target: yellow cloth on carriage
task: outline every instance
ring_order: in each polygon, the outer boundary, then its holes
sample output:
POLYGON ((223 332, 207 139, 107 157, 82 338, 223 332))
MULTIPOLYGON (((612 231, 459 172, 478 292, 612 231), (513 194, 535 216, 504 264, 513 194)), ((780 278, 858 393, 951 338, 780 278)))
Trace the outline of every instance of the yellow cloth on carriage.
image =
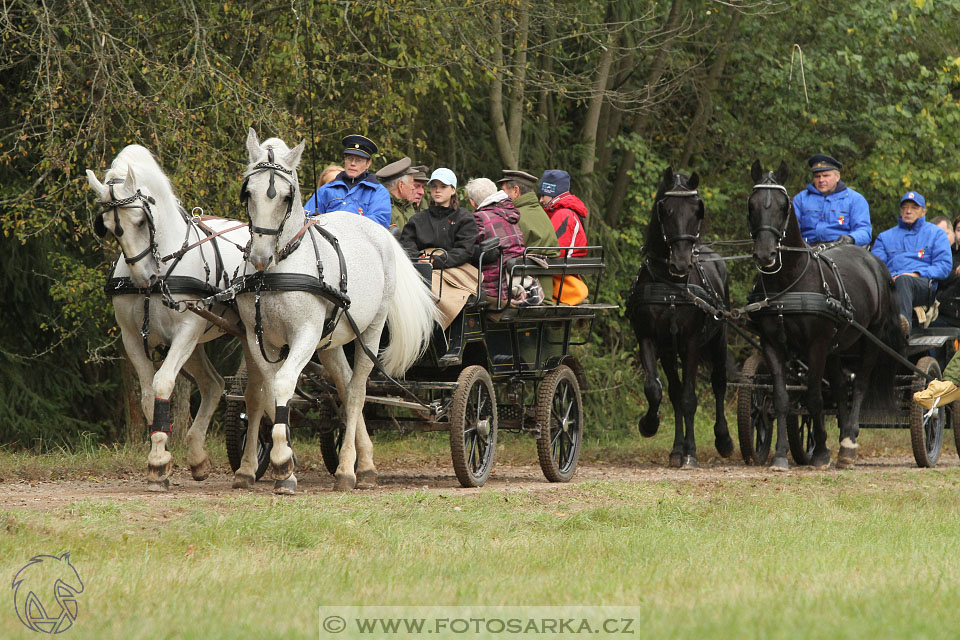
POLYGON ((939 399, 937 406, 944 406, 960 399, 960 387, 948 380, 933 380, 926 388, 915 393, 913 397, 915 402, 926 409, 931 409, 934 405, 935 401, 939 399))

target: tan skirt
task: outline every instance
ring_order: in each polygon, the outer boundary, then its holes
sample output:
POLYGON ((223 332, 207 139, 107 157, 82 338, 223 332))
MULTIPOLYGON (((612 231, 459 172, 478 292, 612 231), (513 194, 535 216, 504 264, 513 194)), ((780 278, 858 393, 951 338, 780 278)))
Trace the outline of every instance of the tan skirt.
POLYGON ((479 281, 479 273, 477 268, 469 263, 457 267, 440 270, 434 270, 432 276, 432 292, 439 298, 437 305, 443 316, 442 325, 444 329, 448 328, 466 304, 467 299, 472 295, 476 294, 479 281))

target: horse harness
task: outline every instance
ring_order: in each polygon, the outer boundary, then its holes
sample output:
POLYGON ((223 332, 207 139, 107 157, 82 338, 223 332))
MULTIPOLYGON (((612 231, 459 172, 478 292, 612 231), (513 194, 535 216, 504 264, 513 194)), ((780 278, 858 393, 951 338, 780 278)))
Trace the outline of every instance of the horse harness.
MULTIPOLYGON (((332 335, 342 316, 346 315, 355 333, 360 336, 356 326, 348 312, 351 302, 347 292, 347 271, 346 264, 338 239, 330 232, 322 228, 323 218, 315 218, 306 222, 303 226, 285 246, 276 250, 278 264, 296 251, 300 246, 305 236, 309 236, 314 248, 317 276, 295 273, 272 273, 263 271, 243 276, 231 294, 255 293, 255 334, 263 359, 269 363, 274 364, 285 359, 289 352, 289 345, 283 345, 277 359, 272 361, 267 355, 264 348, 261 303, 261 291, 302 291, 321 296, 333 304, 336 311, 325 321, 321 335, 321 343, 332 335), (332 246, 337 255, 340 271, 339 288, 335 288, 324 281, 323 265, 316 236, 317 233, 332 246)), ((283 218, 277 228, 267 228, 255 226, 248 212, 248 224, 252 233, 276 236, 278 240, 292 212, 293 195, 299 188, 293 177, 293 171, 275 162, 273 148, 267 146, 268 160, 257 164, 246 174, 241 185, 240 202, 247 209, 249 202, 248 184, 251 177, 262 172, 269 172, 269 183, 266 195, 270 200, 276 197, 275 179, 279 177, 291 187, 292 193, 286 200, 286 210, 283 218)), ((318 350, 328 348, 332 342, 331 337, 325 345, 319 346, 318 350)))
MULTIPOLYGON (((144 195, 139 189, 130 197, 118 200, 114 192, 115 185, 123 183, 124 179, 112 178, 106 183, 110 191, 110 200, 102 204, 104 211, 95 220, 95 231, 99 237, 103 237, 107 230, 101 218, 112 210, 114 215, 114 236, 121 237, 124 233, 117 211, 122 208, 139 208, 143 210, 149 228, 149 246, 133 257, 123 257, 128 266, 137 263, 148 255, 153 255, 157 265, 173 262, 164 274, 150 287, 137 287, 129 277, 109 277, 103 289, 108 298, 119 295, 144 295, 143 308, 144 316, 140 331, 145 355, 153 360, 149 347, 150 325, 150 300, 152 295, 161 295, 166 306, 179 310, 179 303, 172 298, 172 294, 189 294, 203 297, 218 292, 216 285, 209 284, 211 270, 205 255, 200 251, 206 277, 204 281, 188 276, 172 275, 174 270, 189 251, 209 241, 213 241, 217 286, 222 279, 224 286, 229 286, 231 280, 225 269, 219 245, 218 238, 245 225, 234 226, 217 232, 204 222, 220 218, 209 216, 191 216, 179 205, 178 210, 188 227, 180 250, 161 258, 155 236, 156 228, 150 205, 157 203, 153 197, 144 195), (198 228, 206 236, 190 244, 191 231, 199 238, 198 228), (134 201, 139 201, 139 205, 131 206, 134 201)), ((222 319, 204 310, 189 305, 186 307, 226 331, 230 329, 222 319)))

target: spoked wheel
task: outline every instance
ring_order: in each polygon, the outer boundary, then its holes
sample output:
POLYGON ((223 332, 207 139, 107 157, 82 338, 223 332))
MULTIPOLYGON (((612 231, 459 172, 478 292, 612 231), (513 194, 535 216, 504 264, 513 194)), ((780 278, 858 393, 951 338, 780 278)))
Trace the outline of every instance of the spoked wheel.
POLYGON ((498 423, 497 406, 492 379, 484 367, 473 365, 465 368, 459 375, 450 410, 449 427, 452 462, 459 482, 464 487, 479 487, 485 483, 494 465, 498 423))
MULTIPOLYGON (((241 400, 227 400, 224 419, 225 440, 229 463, 234 473, 239 469, 246 443, 248 423, 245 411, 245 403, 241 400)), ((265 414, 261 419, 257 447, 257 460, 256 479, 260 479, 269 465, 269 456, 272 445, 272 423, 265 414)), ((241 364, 230 386, 229 395, 243 396, 247 381, 246 369, 245 364, 241 364)))
POLYGON ((753 354, 745 362, 742 368, 740 382, 742 386, 738 389, 738 407, 737 411, 738 435, 742 457, 746 464, 763 465, 768 461, 776 414, 772 390, 755 388, 758 378, 767 373, 766 364, 761 354, 753 354))
MULTIPOLYGON (((931 415, 927 416, 927 410, 911 401, 909 410, 911 439, 914 456, 919 467, 932 467, 936 465, 940 457, 943 438, 943 432, 948 420, 948 407, 937 407, 931 415)), ((925 355, 917 363, 918 368, 939 379, 942 374, 939 365, 935 359, 925 355)), ((925 389, 927 381, 916 375, 912 381, 910 393, 912 398, 913 393, 925 389)))
POLYGON ((810 465, 815 444, 813 433, 811 416, 805 415, 789 414, 787 420, 787 433, 791 454, 796 464, 801 465, 810 465))
POLYGON ((578 381, 573 370, 565 365, 561 365, 546 376, 540 384, 537 394, 536 421, 540 428, 537 440, 538 456, 541 468, 546 478, 551 482, 567 482, 574 476, 579 457, 583 434, 583 416, 581 395, 578 381))

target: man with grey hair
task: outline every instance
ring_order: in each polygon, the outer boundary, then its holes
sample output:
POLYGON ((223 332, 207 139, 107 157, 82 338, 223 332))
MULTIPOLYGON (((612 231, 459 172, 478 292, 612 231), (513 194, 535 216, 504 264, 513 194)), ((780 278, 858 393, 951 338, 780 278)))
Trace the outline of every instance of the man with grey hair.
MULTIPOLYGON (((501 253, 503 262, 523 255, 524 251, 523 233, 519 226, 520 214, 509 195, 496 187, 492 181, 486 178, 477 178, 469 181, 465 189, 468 197, 475 210, 473 214, 478 231, 477 244, 474 253, 474 262, 478 263, 482 250, 480 246, 485 240, 498 239, 500 252, 490 256, 484 256, 482 268, 482 284, 484 295, 502 305, 510 299, 510 285, 507 281, 507 274, 500 271, 501 253)), ((535 303, 542 302, 542 298, 535 303)))
POLYGON ((376 172, 377 178, 390 194, 391 208, 391 231, 401 230, 412 215, 417 212, 415 201, 415 190, 414 177, 417 172, 415 168, 411 166, 412 162, 408 156, 389 164, 376 172))

